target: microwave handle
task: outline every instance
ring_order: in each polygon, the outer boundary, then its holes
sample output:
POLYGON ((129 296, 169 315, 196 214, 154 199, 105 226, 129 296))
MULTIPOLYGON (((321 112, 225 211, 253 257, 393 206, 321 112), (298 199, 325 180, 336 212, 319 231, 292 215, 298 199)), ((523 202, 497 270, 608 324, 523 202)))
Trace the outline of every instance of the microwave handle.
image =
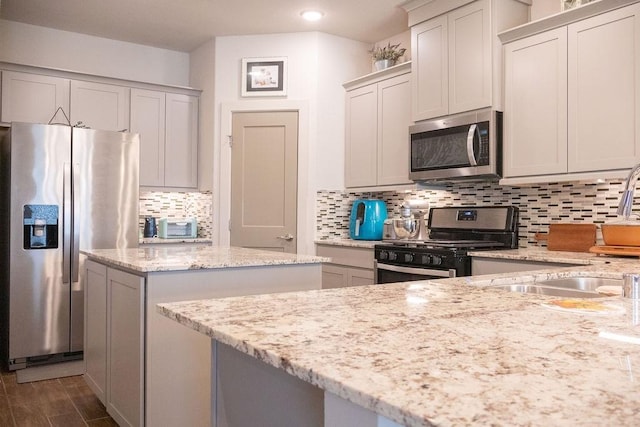
POLYGON ((477 124, 472 124, 469 128, 467 139, 467 153, 469 162, 471 166, 477 166, 477 160, 473 149, 473 145, 474 139, 478 131, 477 124))

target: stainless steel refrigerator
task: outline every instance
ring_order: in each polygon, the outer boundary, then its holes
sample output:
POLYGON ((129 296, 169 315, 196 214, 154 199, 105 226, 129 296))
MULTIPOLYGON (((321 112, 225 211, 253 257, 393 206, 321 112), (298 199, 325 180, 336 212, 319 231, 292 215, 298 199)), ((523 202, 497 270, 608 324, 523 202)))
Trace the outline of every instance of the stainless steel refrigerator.
POLYGON ((139 138, 137 134, 76 128, 60 125, 45 125, 26 123, 12 123, 7 135, 2 140, 0 221, 1 265, 2 353, 3 361, 12 371, 34 365, 81 358, 83 346, 84 284, 82 278, 83 256, 78 252, 88 248, 121 248, 138 246, 139 138))

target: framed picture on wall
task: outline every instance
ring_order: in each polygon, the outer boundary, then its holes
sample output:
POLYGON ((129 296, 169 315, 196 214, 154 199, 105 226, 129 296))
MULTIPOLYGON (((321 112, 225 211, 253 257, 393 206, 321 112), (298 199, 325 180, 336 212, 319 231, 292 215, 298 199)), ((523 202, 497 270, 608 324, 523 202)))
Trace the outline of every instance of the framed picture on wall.
POLYGON ((287 92, 287 57, 270 57, 266 58, 242 58, 241 97, 266 96, 286 96, 287 92))

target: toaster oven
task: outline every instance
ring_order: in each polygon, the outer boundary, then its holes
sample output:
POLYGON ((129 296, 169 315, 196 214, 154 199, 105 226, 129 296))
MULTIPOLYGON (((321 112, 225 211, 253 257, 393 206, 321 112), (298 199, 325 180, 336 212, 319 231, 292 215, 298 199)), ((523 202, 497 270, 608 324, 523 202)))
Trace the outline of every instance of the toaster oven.
POLYGON ((158 225, 157 234, 159 238, 197 238, 197 222, 195 218, 176 219, 160 218, 158 225))

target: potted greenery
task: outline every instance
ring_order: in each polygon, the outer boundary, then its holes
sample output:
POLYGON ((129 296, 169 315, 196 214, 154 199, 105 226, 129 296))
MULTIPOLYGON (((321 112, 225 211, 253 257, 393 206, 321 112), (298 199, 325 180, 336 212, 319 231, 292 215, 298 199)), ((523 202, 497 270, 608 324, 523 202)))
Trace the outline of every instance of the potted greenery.
POLYGON ((387 46, 381 47, 375 47, 370 50, 374 63, 376 70, 381 70, 389 67, 394 65, 399 58, 403 56, 406 51, 406 48, 400 48, 400 43, 392 45, 388 42, 387 46))

